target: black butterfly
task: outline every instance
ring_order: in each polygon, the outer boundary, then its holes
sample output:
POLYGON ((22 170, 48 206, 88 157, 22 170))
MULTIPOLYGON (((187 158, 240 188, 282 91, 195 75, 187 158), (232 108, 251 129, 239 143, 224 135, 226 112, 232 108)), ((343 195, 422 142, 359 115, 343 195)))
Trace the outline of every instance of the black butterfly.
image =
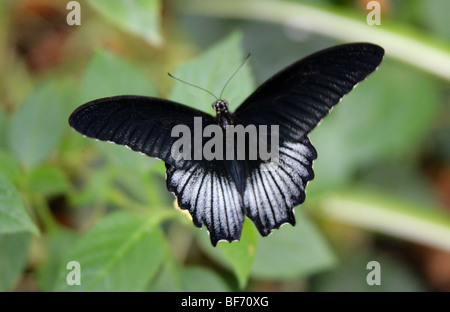
POLYGON ((288 66, 263 84, 240 105, 234 113, 229 113, 227 101, 219 100, 212 105, 216 112, 215 117, 198 110, 170 101, 158 98, 126 95, 99 99, 86 103, 75 110, 70 117, 69 124, 76 130, 86 136, 123 145, 152 157, 157 157, 165 162, 167 171, 167 187, 177 198, 180 207, 189 211, 195 225, 200 228, 204 223, 210 234, 211 243, 215 246, 219 240, 239 240, 246 215, 254 222, 261 235, 265 236, 285 223, 295 224, 293 207, 304 202, 306 185, 314 176, 312 165, 318 154, 307 137, 311 131, 344 96, 378 67, 384 55, 382 47, 367 43, 352 43, 333 47, 315 53, 288 66), (171 154, 171 147, 178 138, 170 135, 174 126, 182 124, 194 130, 194 117, 202 117, 202 126, 231 124, 238 125, 279 125, 279 166, 274 170, 262 170, 263 160, 198 160, 174 159, 171 154))

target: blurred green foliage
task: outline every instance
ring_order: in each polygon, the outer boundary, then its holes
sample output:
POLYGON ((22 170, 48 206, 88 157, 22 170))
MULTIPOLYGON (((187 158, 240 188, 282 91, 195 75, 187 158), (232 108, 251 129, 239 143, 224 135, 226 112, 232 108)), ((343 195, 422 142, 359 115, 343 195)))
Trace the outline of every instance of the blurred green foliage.
MULTIPOLYGON (((197 9, 203 1, 88 1, 82 3, 81 26, 67 26, 65 2, 7 1, 0 9, 0 135, 0 291, 19 290, 62 291, 231 291, 235 290, 398 291, 449 290, 450 275, 439 278, 429 272, 431 251, 443 260, 442 272, 449 268, 450 220, 448 212, 449 150, 449 107, 450 91, 447 76, 425 71, 426 66, 413 67, 390 58, 389 43, 386 47, 387 55, 380 68, 342 101, 310 136, 319 154, 314 166, 316 177, 308 186, 306 204, 295 208, 297 223, 295 227, 287 225, 262 239, 251 222, 245 222, 241 242, 221 242, 213 249, 204 229, 196 229, 187 216, 175 206, 173 197, 165 188, 165 170, 162 162, 114 145, 84 138, 69 128, 67 118, 77 106, 95 98, 125 94, 137 94, 168 98, 210 113, 213 99, 209 94, 169 79, 167 72, 217 94, 248 52, 252 53, 249 63, 240 70, 223 93, 233 110, 263 81, 288 64, 317 50, 339 43, 338 38, 321 36, 307 26, 294 28, 257 19, 247 10, 251 1, 241 1, 242 11, 222 19, 219 2, 209 1, 210 11, 206 14, 197 9), (381 262, 382 286, 368 286, 366 263, 373 260, 381 262), (80 261, 82 285, 70 286, 66 281, 68 261, 80 261), (31 286, 24 282, 27 278, 33 281, 31 286)), ((416 42, 447 58, 446 69, 450 61, 448 6, 449 1, 382 1, 382 26, 366 25, 365 1, 296 1, 292 5, 321 5, 317 9, 340 18, 360 21, 359 32, 367 31, 366 41, 383 44, 372 40, 373 26, 388 34, 395 28, 405 29, 405 38, 411 33, 419 32, 428 38, 426 43, 415 37, 416 42)), ((267 1, 274 6, 287 1, 267 1)), ((427 55, 420 54, 425 64, 427 55)), ((402 52, 409 53, 407 45, 402 52)))

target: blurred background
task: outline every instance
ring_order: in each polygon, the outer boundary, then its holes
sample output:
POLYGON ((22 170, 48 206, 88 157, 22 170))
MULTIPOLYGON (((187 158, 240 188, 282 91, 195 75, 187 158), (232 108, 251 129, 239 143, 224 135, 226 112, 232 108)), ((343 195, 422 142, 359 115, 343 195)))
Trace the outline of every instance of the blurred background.
POLYGON ((446 0, 383 0, 377 1, 355 0, 287 1, 277 0, 224 0, 157 1, 96 0, 64 1, 38 0, 2 0, 0 13, 0 291, 7 291, 429 291, 450 291, 450 285, 450 86, 450 2, 446 0), (319 157, 314 164, 315 178, 308 186, 306 203, 295 208, 297 226, 287 225, 262 239, 251 223, 246 221, 241 241, 212 248, 205 230, 194 227, 189 219, 174 203, 174 197, 166 190, 164 163, 117 146, 84 138, 69 127, 67 120, 73 109, 86 102, 100 97, 127 94, 151 95, 176 100, 209 112, 212 99, 208 94, 170 79, 166 72, 217 93, 248 52, 253 56, 233 80, 224 96, 234 108, 263 81, 289 64, 309 54, 336 44, 356 41, 372 42, 385 48, 386 56, 378 71, 350 93, 310 135, 319 157), (70 285, 68 274, 73 272, 68 261, 78 261, 81 266, 81 285, 70 285), (368 263, 372 260, 379 263, 381 285, 368 285, 375 271, 368 263), (379 13, 381 25, 372 25, 379 13))

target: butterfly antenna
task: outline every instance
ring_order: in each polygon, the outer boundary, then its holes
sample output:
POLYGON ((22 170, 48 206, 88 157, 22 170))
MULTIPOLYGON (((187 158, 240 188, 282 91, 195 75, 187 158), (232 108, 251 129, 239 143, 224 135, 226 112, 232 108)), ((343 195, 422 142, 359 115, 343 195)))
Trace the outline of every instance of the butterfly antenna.
POLYGON ((224 91, 228 84, 236 74, 246 62, 249 58, 250 57, 250 53, 249 53, 241 64, 230 77, 225 84, 220 94, 219 98, 221 99, 224 91))
POLYGON ((202 90, 208 93, 213 96, 216 100, 219 100, 219 98, 213 94, 213 93, 208 90, 201 87, 187 82, 178 78, 173 76, 172 74, 168 73, 169 76, 174 79, 181 82, 194 87, 202 90))

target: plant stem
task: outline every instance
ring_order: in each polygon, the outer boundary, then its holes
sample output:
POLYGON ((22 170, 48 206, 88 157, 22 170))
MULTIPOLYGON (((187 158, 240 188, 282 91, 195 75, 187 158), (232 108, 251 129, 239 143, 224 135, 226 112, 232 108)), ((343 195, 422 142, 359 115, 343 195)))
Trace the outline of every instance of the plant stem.
POLYGON ((449 215, 432 208, 422 207, 414 207, 410 204, 399 200, 390 198, 384 194, 376 194, 365 191, 357 191, 353 190, 349 192, 325 195, 319 200, 320 212, 324 214, 325 216, 351 224, 411 241, 423 244, 448 251, 450 251, 450 220, 449 215))
POLYGON ((52 232, 58 230, 59 227, 56 220, 54 218, 51 211, 46 199, 44 196, 37 194, 35 195, 31 195, 31 199, 32 203, 35 208, 35 211, 37 216, 42 223, 47 232, 52 232))

